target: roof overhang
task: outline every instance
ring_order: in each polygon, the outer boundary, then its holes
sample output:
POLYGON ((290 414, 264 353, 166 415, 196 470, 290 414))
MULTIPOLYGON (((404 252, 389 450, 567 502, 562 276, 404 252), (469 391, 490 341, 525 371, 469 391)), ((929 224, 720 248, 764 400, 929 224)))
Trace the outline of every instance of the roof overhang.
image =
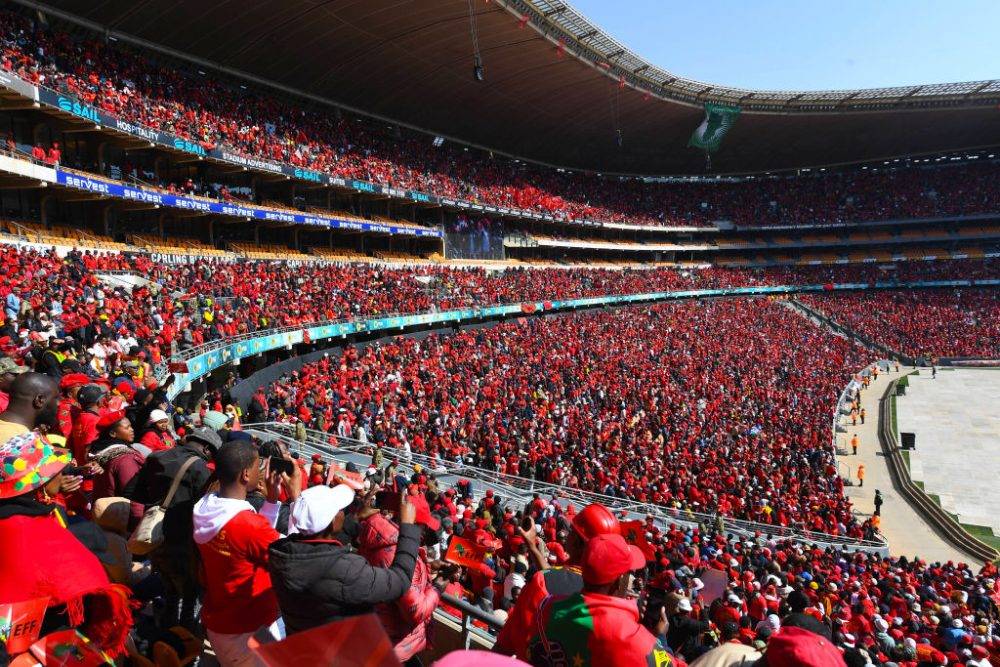
POLYGON ((648 64, 559 0, 495 0, 473 3, 472 17, 467 0, 285 0, 281 2, 220 0, 213 2, 146 0, 49 0, 44 3, 20 0, 20 4, 53 10, 84 19, 111 36, 144 43, 195 60, 203 68, 212 68, 310 97, 308 103, 334 103, 480 147, 552 165, 598 172, 658 175, 705 173, 706 157, 686 142, 701 121, 706 100, 740 105, 743 112, 712 159, 712 173, 749 173, 831 165, 1000 145, 1000 81, 850 91, 750 91, 687 80, 648 64), (472 24, 476 30, 486 80, 473 78, 472 24))

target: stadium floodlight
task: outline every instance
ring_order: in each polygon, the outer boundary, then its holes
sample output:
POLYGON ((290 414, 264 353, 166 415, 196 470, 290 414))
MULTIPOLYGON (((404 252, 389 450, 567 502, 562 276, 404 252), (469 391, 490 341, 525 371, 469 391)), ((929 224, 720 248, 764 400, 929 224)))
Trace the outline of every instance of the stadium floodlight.
POLYGON ((440 136, 435 136, 433 140, 432 139, 432 144, 434 147, 438 147, 442 146, 444 142, 444 138, 440 136))

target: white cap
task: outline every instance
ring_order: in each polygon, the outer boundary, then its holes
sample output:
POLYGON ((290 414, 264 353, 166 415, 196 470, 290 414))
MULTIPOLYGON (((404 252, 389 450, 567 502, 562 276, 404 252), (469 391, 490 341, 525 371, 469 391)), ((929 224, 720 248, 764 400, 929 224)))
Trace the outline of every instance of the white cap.
POLYGON ((150 414, 149 423, 155 423, 162 420, 166 420, 169 418, 165 411, 158 409, 154 409, 150 414))
POLYGON ((692 606, 690 600, 685 597, 679 600, 677 607, 679 611, 688 612, 692 611, 692 606))
POLYGON ((310 535, 321 533, 329 527, 338 513, 350 505, 354 499, 354 491, 345 485, 341 484, 331 488, 325 485, 314 486, 302 491, 298 499, 293 502, 290 508, 289 527, 290 533, 299 533, 310 535))

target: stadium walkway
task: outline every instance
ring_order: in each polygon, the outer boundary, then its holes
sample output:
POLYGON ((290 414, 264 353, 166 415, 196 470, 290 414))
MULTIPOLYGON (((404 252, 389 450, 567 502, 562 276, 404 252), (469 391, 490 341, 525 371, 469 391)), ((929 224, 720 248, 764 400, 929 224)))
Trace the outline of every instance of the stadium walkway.
POLYGON ((971 561, 970 557, 952 546, 936 533, 893 487, 890 474, 881 451, 877 436, 879 400, 889 382, 913 368, 902 366, 899 375, 893 370, 880 374, 878 379, 862 392, 862 406, 866 411, 866 423, 851 427, 848 419, 847 433, 838 434, 838 450, 847 454, 838 454, 838 461, 849 467, 851 479, 857 484, 857 469, 859 464, 865 465, 864 487, 845 487, 845 493, 851 500, 858 516, 869 517, 874 511, 873 497, 876 489, 880 490, 884 501, 881 512, 881 531, 888 541, 892 556, 919 557, 927 561, 971 561), (860 442, 857 457, 850 454, 850 439, 856 432, 860 442))

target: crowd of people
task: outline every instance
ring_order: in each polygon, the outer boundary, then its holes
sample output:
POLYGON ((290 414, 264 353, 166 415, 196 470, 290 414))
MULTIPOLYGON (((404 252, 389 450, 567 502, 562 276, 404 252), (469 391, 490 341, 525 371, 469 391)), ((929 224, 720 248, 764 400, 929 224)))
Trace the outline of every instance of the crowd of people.
MULTIPOLYGON (((665 268, 644 270, 511 268, 501 271, 433 265, 397 267, 372 264, 295 263, 197 258, 183 264, 158 261, 148 255, 70 251, 65 254, 10 245, 0 248, 2 314, 0 318, 0 351, 11 357, 29 357, 56 372, 56 360, 72 356, 89 372, 104 374, 116 372, 133 349, 135 359, 153 368, 176 353, 252 331, 390 313, 412 313, 519 302, 735 286, 986 277, 996 275, 993 259, 901 264, 890 272, 864 266, 798 267, 745 270, 710 268, 687 271, 665 268), (125 270, 148 279, 131 290, 99 280, 99 272, 125 270)), ((904 353, 931 352, 940 356, 995 356, 996 306, 992 290, 963 291, 953 298, 934 292, 880 292, 870 296, 837 294, 806 299, 855 329, 904 353), (872 308, 879 309, 879 317, 871 317, 872 308)))
POLYGON ((857 293, 836 297, 816 296, 802 297, 802 301, 873 342, 913 358, 933 359, 941 357, 970 357, 992 359, 1000 359, 1000 293, 993 288, 932 291, 882 291, 873 294, 857 293))
MULTIPOLYGON (((857 539, 878 536, 871 519, 853 515, 834 464, 829 429, 835 397, 872 355, 765 298, 715 300, 526 319, 447 335, 345 348, 277 381, 243 410, 220 391, 190 411, 171 404, 154 368, 175 350, 254 329, 392 311, 412 312, 498 302, 735 285, 884 279, 874 268, 840 267, 738 271, 520 269, 501 272, 457 268, 202 260, 173 264, 142 254, 57 253, 7 245, 0 249, 0 542, 0 605, 47 598, 39 633, 132 665, 187 664, 202 652, 205 639, 222 665, 256 664, 248 640, 263 643, 375 611, 400 663, 415 666, 434 641, 427 632, 434 609, 456 612, 447 595, 467 601, 502 624, 495 650, 535 665, 555 665, 571 646, 586 664, 685 664, 734 651, 751 657, 766 645, 766 664, 780 665, 780 652, 827 646, 831 664, 975 664, 996 653, 998 581, 994 569, 822 550, 762 533, 751 539, 724 534, 721 516, 857 539), (438 482, 434 464, 423 468, 386 455, 383 448, 449 461, 721 517, 696 528, 648 519, 638 528, 600 506, 576 507, 559 495, 518 502, 464 481, 451 488, 438 482), (254 440, 239 423, 269 417, 368 442, 372 461, 367 469, 295 457, 280 443, 254 440), (130 291, 112 286, 98 274, 123 269, 148 277, 130 291), (161 532, 146 530, 159 515, 161 532)), ((900 265, 898 278, 989 275, 992 265, 982 262, 900 265)))
MULTIPOLYGON (((434 146, 428 136, 306 105, 196 71, 178 62, 164 60, 96 35, 74 34, 35 20, 25 12, 5 11, 1 14, 0 67, 26 80, 79 98, 83 103, 143 126, 172 133, 207 150, 220 146, 251 158, 263 158, 334 175, 486 204, 552 214, 560 218, 658 226, 681 225, 707 226, 720 219, 746 226, 821 224, 994 212, 1000 207, 1000 186, 994 161, 961 165, 882 165, 878 167, 739 181, 667 183, 551 169, 456 146, 434 146)), ((44 161, 74 160, 54 146, 36 146, 44 161)))
POLYGON ((843 339, 830 335, 787 309, 760 299, 670 305, 520 321, 443 336, 349 349, 306 366, 272 385, 267 396, 272 418, 297 418, 314 429, 428 455, 438 461, 463 461, 494 470, 604 494, 839 535, 864 536, 867 528, 854 520, 835 469, 829 438, 830 408, 853 375, 867 363, 864 352, 843 339))

